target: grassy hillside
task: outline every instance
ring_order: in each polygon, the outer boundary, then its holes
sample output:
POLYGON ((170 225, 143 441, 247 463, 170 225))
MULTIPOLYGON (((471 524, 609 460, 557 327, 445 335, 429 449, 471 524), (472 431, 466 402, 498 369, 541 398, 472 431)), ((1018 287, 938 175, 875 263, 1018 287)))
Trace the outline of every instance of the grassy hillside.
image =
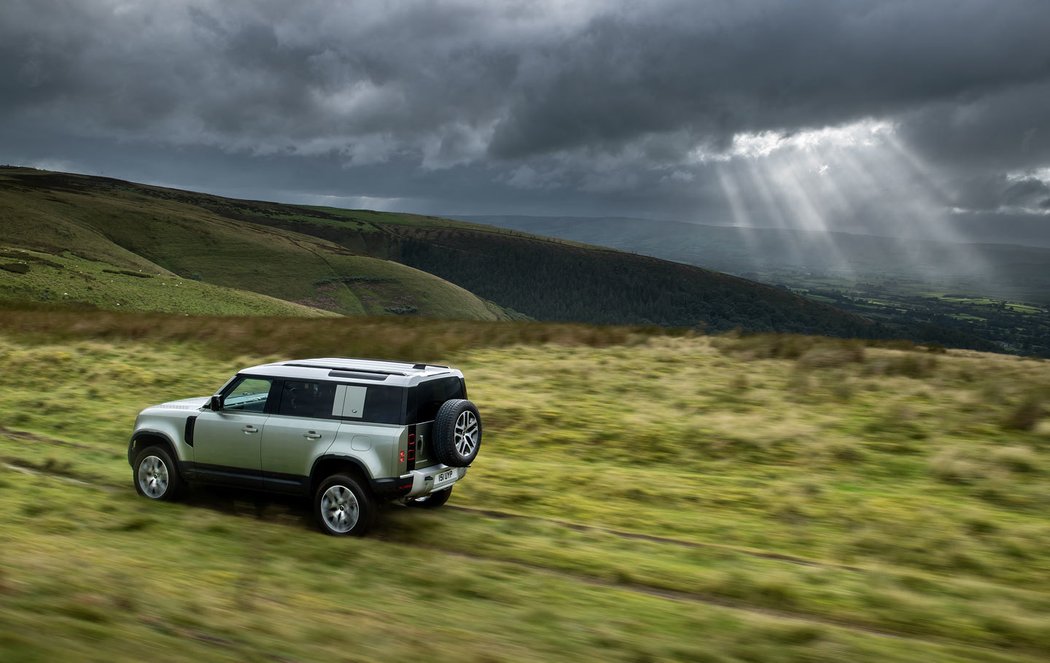
POLYGON ((728 329, 797 331, 847 336, 889 336, 901 333, 788 291, 686 265, 432 217, 296 206, 237 200, 92 177, 11 168, 0 170, 0 228, 11 245, 52 253, 61 251, 135 270, 153 270, 260 293, 345 314, 415 313, 426 316, 484 319, 514 317, 514 310, 537 319, 599 323, 653 324, 728 329))
POLYGON ((343 338, 329 337, 336 321, 290 320, 291 330, 259 320, 200 320, 192 326, 111 314, 86 314, 75 327, 66 313, 16 312, 0 317, 0 369, 7 378, 0 416, 0 659, 138 660, 144 641, 172 660, 388 660, 426 656, 467 661, 568 660, 639 661, 1037 661, 1050 649, 1050 363, 960 350, 940 353, 803 337, 670 337, 653 330, 438 322, 339 321, 343 338), (392 507, 373 538, 346 541, 315 534, 302 503, 223 491, 196 491, 187 504, 149 504, 134 495, 124 449, 136 411, 156 401, 208 393, 241 365, 336 348, 345 341, 349 352, 450 361, 464 370, 487 425, 482 454, 446 508, 432 513, 392 507), (382 353, 383 324, 396 331, 382 353))
MULTIPOLYGON (((355 254, 342 247, 317 238, 234 219, 167 195, 167 190, 142 187, 112 180, 10 168, 0 170, 0 251, 20 248, 89 261, 106 268, 200 281, 225 288, 242 290, 346 315, 415 314, 423 316, 468 319, 507 319, 511 315, 456 285, 399 263, 355 254)), ((79 289, 67 299, 107 308, 112 301, 125 296, 123 292, 105 292, 105 282, 90 290, 79 289)), ((19 292, 17 276, 7 276, 6 296, 19 292)), ((182 310, 198 311, 197 299, 189 296, 182 310)), ((244 312, 240 304, 231 303, 228 314, 244 312)))
POLYGON ((140 271, 116 267, 109 263, 77 257, 71 254, 57 255, 34 251, 6 249, 0 251, 0 301, 16 303, 29 301, 62 304, 88 304, 101 309, 179 313, 198 315, 330 316, 335 313, 282 300, 248 291, 222 287, 183 278, 168 272, 140 271))

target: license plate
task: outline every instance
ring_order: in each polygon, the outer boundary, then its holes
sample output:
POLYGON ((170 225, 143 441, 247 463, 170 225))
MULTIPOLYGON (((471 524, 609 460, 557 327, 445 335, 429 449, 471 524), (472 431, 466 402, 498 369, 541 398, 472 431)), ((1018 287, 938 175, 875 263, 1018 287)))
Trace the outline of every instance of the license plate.
POLYGON ((447 470, 437 475, 435 479, 435 486, 443 485, 444 484, 455 480, 456 476, 456 470, 447 470))

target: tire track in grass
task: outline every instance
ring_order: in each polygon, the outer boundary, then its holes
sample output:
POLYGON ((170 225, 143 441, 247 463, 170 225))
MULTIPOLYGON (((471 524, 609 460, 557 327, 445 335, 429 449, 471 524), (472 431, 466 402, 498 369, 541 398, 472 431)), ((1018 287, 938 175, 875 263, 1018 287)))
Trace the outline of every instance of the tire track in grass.
POLYGON ((16 430, 0 426, 0 435, 5 436, 15 441, 24 442, 40 443, 50 445, 61 446, 88 451, 101 451, 102 449, 97 448, 84 444, 50 437, 33 432, 16 430))
MULTIPOLYGON (((873 567, 811 558, 768 550, 763 550, 718 543, 677 538, 583 523, 556 518, 493 509, 447 504, 442 509, 478 515, 497 520, 511 519, 547 523, 579 532, 595 532, 624 539, 664 544, 693 549, 714 551, 782 562, 810 568, 822 568, 868 574, 884 573, 888 568, 920 575, 926 575, 921 570, 889 564, 883 567, 873 567)), ((82 443, 52 438, 33 432, 13 430, 0 426, 0 434, 18 442, 48 443, 96 452, 102 450, 82 443)), ((10 458, 2 459, 28 469, 62 476, 66 475, 10 458)), ((982 578, 972 578, 979 582, 1018 591, 1030 591, 982 578)), ((98 481, 83 477, 90 483, 99 485, 98 481)), ((107 484, 107 489, 115 488, 107 484)))
MULTIPOLYGON (((1026 647, 998 647, 993 645, 935 635, 907 632, 856 620, 840 619, 824 615, 765 607, 707 593, 658 587, 643 583, 603 578, 595 575, 551 567, 524 561, 477 554, 426 543, 400 541, 395 537, 380 537, 375 540, 387 545, 402 546, 433 551, 451 557, 482 563, 511 567, 572 583, 577 583, 604 589, 622 591, 661 599, 722 609, 746 615, 772 618, 783 621, 827 627, 851 632, 856 634, 906 641, 941 647, 953 647, 999 655, 1009 655, 1021 660, 1040 661, 1043 652, 1026 647)), ((17 462, 4 462, 4 467, 24 474, 53 477, 80 487, 97 489, 109 492, 119 489, 108 483, 78 478, 17 462)), ((253 514, 237 510, 221 510, 226 515, 259 519, 263 513, 256 509, 253 514)), ((656 542, 693 544, 673 538, 662 542, 658 536, 656 542)), ((484 511, 465 507, 454 507, 455 510, 469 512, 484 511)), ((561 525, 567 524, 555 519, 535 518, 561 525)), ((604 531, 601 527, 583 526, 585 530, 604 531)), ((512 518, 517 515, 495 512, 512 518)), ((646 534, 644 540, 650 540, 646 534)))
MULTIPOLYGON (((555 518, 473 507, 453 505, 446 505, 442 508, 465 513, 470 513, 501 520, 515 519, 545 522, 581 532, 597 532, 625 539, 645 541, 695 549, 705 549, 785 562, 806 567, 835 569, 867 573, 875 572, 874 569, 825 560, 814 559, 779 552, 753 549, 709 542, 704 542, 677 538, 587 524, 555 518)), ((97 452, 101 450, 84 444, 53 438, 31 432, 14 430, 0 426, 0 434, 18 442, 46 443, 97 452)))
POLYGON ((513 519, 549 523, 580 532, 595 532, 609 535, 624 539, 666 544, 693 549, 706 549, 783 562, 814 568, 825 568, 864 573, 873 573, 874 569, 837 562, 809 558, 783 553, 677 538, 587 524, 555 518, 488 509, 447 504, 444 508, 461 512, 481 515, 489 518, 503 520, 513 519))
POLYGON ((461 559, 509 566, 567 581, 604 589, 623 591, 672 601, 722 609, 749 616, 758 616, 799 624, 825 627, 862 635, 915 643, 931 646, 963 649, 976 655, 982 652, 998 657, 1009 656, 1014 660, 1045 661, 1043 650, 1021 646, 999 646, 929 634, 920 634, 896 630, 864 622, 759 606, 723 597, 696 592, 655 587, 641 583, 618 581, 522 561, 479 555, 428 544, 400 543, 395 540, 386 541, 398 545, 407 545, 417 549, 424 549, 461 559))

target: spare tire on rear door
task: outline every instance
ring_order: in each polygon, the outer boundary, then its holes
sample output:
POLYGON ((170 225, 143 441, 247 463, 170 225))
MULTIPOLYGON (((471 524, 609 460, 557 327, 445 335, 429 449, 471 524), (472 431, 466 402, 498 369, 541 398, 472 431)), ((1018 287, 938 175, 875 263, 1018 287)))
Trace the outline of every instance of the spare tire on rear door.
POLYGON ((464 399, 450 399, 442 404, 436 415, 433 430, 433 449, 438 460, 447 465, 457 467, 465 467, 470 465, 476 457, 480 447, 482 435, 482 426, 478 409, 471 401, 464 399))

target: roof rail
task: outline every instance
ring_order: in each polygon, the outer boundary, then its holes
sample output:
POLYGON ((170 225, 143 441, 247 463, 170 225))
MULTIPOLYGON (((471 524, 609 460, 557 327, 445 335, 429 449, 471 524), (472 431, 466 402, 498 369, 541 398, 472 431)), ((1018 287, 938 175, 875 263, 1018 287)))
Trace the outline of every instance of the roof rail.
POLYGON ((333 369, 328 373, 328 377, 359 379, 379 381, 384 381, 391 375, 405 375, 401 373, 385 373, 373 371, 361 371, 345 369, 333 369))
POLYGON ((309 364, 293 362, 290 362, 281 364, 282 366, 291 367, 310 368, 334 371, 349 372, 365 373, 383 375, 394 375, 405 376, 405 372, 357 368, 350 368, 343 366, 337 366, 318 364, 309 364))
MULTIPOLYGON (((323 369, 345 371, 352 371, 372 373, 379 373, 406 376, 404 372, 392 370, 387 371, 378 369, 350 368, 345 366, 337 366, 325 364, 304 363, 300 361, 281 362, 281 366, 323 369)), ((356 358, 346 358, 347 361, 355 361, 375 363, 384 363, 405 366, 410 366, 414 370, 424 370, 429 367, 447 369, 451 367, 444 365, 420 362, 415 363, 392 360, 380 359, 356 358)))

